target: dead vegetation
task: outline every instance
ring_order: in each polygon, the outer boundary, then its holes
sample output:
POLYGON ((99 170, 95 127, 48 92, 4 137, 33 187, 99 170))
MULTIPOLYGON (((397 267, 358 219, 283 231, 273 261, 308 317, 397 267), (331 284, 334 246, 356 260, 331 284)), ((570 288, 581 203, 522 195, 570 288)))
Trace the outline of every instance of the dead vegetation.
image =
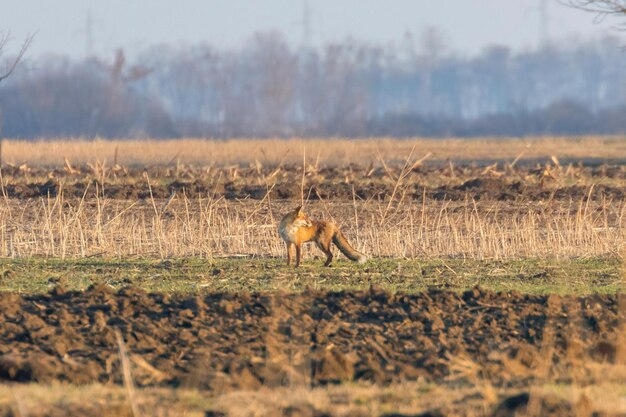
MULTIPOLYGON (((0 256, 7 257, 43 256, 65 258, 90 257, 132 257, 163 258, 192 256, 205 258, 243 256, 279 257, 284 255, 284 247, 276 234, 277 220, 295 203, 264 200, 257 202, 233 201, 181 195, 166 201, 149 200, 137 202, 111 200, 67 200, 61 196, 22 202, 0 199, 0 256)), ((339 224, 357 248, 374 257, 426 258, 457 257, 473 259, 500 259, 538 257, 565 257, 620 256, 626 237, 624 226, 626 207, 623 202, 589 201, 551 202, 547 204, 524 204, 513 210, 505 203, 492 202, 482 203, 467 199, 460 202, 441 201, 427 203, 407 200, 398 205, 377 201, 330 204, 324 201, 308 204, 306 210, 315 218, 330 218, 339 224)))
MULTIPOLYGON (((385 387, 368 384, 348 384, 311 388, 301 387, 263 388, 256 390, 241 390, 214 396, 192 389, 139 389, 136 394, 141 415, 164 417, 216 417, 221 416, 244 417, 248 416, 267 417, 283 416, 374 417, 452 416, 465 417, 499 417, 517 415, 529 417, 562 417, 575 415, 622 416, 626 410, 621 399, 624 389, 623 384, 605 383, 586 387, 566 384, 549 384, 536 386, 528 390, 499 388, 482 385, 474 387, 460 387, 452 385, 439 385, 420 382, 397 384, 385 387)), ((123 388, 115 386, 89 385, 80 386, 61 384, 45 385, 31 384, 27 385, 0 386, 0 413, 8 416, 59 417, 70 415, 77 417, 101 416, 106 417, 134 417, 125 397, 123 388)))
POLYGON ((65 292, 59 286, 47 295, 0 294, 0 314, 5 324, 0 351, 0 378, 5 381, 36 382, 44 385, 0 386, 0 412, 10 415, 61 415, 61 411, 75 415, 179 415, 187 411, 193 415, 263 416, 284 415, 371 416, 408 415, 429 412, 444 416, 554 415, 619 415, 624 412, 622 399, 625 366, 623 325, 623 295, 565 297, 553 295, 529 296, 517 293, 494 293, 475 288, 461 294, 435 290, 412 295, 376 290, 345 292, 310 291, 299 294, 275 292, 173 296, 161 293, 149 294, 129 287, 115 293, 100 285, 82 293, 65 292), (78 384, 73 386, 57 385, 63 381, 78 384), (154 392, 144 387, 160 387, 154 392))
POLYGON ((302 162, 303 148, 313 161, 318 161, 327 166, 339 166, 357 162, 364 164, 377 162, 381 158, 387 161, 405 161, 411 149, 415 146, 415 155, 423 156, 430 153, 429 159, 439 161, 453 160, 478 161, 533 159, 556 157, 560 159, 600 159, 622 160, 626 158, 626 144, 621 137, 582 137, 578 138, 546 137, 542 138, 480 139, 397 139, 386 138, 370 139, 260 139, 214 140, 192 139, 170 140, 91 140, 72 139, 38 142, 14 140, 3 140, 3 162, 18 166, 26 164, 32 167, 54 167, 92 165, 100 164, 107 167, 119 166, 148 166, 152 165, 171 166, 179 165, 212 166, 246 165, 257 162, 265 165, 298 164, 302 162))
POLYGON ((0 345, 0 378, 10 381, 124 384, 125 391, 98 385, 61 390, 69 393, 49 399, 35 387, 0 388, 0 415, 107 415, 352 416, 457 415, 475 416, 610 415, 623 411, 624 354, 623 343, 624 300, 620 293, 619 263, 625 251, 626 181, 626 146, 620 138, 510 139, 506 147, 489 140, 236 141, 114 142, 5 142, 0 190, 0 257, 19 259, 2 263, 2 304, 5 342, 0 345), (284 256, 284 248, 275 231, 279 217, 304 199, 309 215, 336 221, 356 248, 375 258, 369 266, 344 268, 339 264, 334 277, 306 263, 302 275, 278 266, 276 259, 254 259, 284 256), (478 276, 505 276, 498 289, 519 291, 494 293, 475 288, 460 294, 478 276), (550 295, 530 288, 582 288, 581 297, 550 295), (12 285, 36 269, 48 275, 33 285, 22 285, 17 292, 12 285), (170 290, 149 294, 127 284, 140 283, 150 289, 156 279, 170 290), (426 291, 409 293, 396 290, 419 280, 426 291), (54 263, 74 258, 93 263, 82 269, 77 260, 56 271, 54 263), (184 274, 191 295, 174 295, 184 274), (544 265, 562 262, 571 262, 557 274, 544 265), (386 280, 388 292, 362 283, 386 280), (239 263, 224 259, 212 264, 206 259, 253 257, 239 263), (249 292, 254 284, 274 290, 269 293, 249 292), (588 262, 584 278, 574 262, 588 262), (71 280, 72 287, 87 291, 68 292, 63 286, 71 280), (468 264, 481 266, 473 274, 462 268, 468 264), (105 403, 89 389, 105 391, 105 403), (528 257, 545 262, 531 269, 528 257), (201 292, 206 283, 221 291, 201 292), (370 289, 363 291, 346 290, 345 285, 370 289), (187 385, 185 389, 170 391, 161 388, 187 385), (142 386, 161 387, 156 395, 142 386), (310 289, 336 287, 344 292, 310 289), (45 285, 53 288, 49 294, 40 294, 45 285), (590 288, 608 292, 589 295, 590 288), (157 269, 181 273, 168 275, 157 269))
MULTIPOLYGON (((371 164, 325 167, 320 158, 306 159, 307 150, 300 165, 286 165, 283 158, 276 166, 256 162, 251 165, 195 168, 180 164, 162 167, 129 168, 117 164, 109 168, 103 161, 81 167, 65 159, 62 168, 5 167, 2 171, 0 210, 0 257, 44 256, 66 258, 91 256, 168 258, 175 257, 282 256, 284 249, 276 232, 277 219, 297 202, 305 200, 307 214, 337 221, 359 249, 375 257, 501 259, 505 258, 620 256, 624 245, 624 230, 626 170, 622 165, 587 166, 572 162, 565 164, 554 155, 543 162, 520 162, 521 154, 511 161, 480 165, 451 162, 425 165, 433 153, 417 153, 418 141, 400 161, 387 158, 378 144, 371 164)), ((359 148, 364 156, 373 144, 366 141, 359 148)), ((392 146, 405 146, 396 140, 392 146)))

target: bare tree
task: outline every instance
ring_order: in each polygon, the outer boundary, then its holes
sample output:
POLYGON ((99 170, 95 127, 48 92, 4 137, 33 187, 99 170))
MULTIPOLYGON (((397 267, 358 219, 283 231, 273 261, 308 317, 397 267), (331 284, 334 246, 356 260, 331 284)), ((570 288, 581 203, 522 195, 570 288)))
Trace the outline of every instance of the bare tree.
MULTIPOLYGON (((31 34, 27 36, 15 58, 7 62, 4 72, 0 73, 0 83, 11 75, 23 57, 25 53, 30 46, 35 36, 31 34)), ((0 57, 3 53, 5 48, 12 38, 9 31, 0 31, 0 57)), ((2 166, 2 115, 0 112, 0 170, 2 166)))
POLYGON ((596 14, 596 21, 599 22, 610 16, 622 16, 626 17, 626 0, 559 0, 562 4, 585 11, 591 12, 596 14))
MULTIPOLYGON (((8 61, 4 70, 0 75, 0 82, 9 77, 13 72, 19 63, 30 46, 35 36, 31 34, 27 36, 17 54, 13 59, 8 61)), ((0 31, 0 56, 4 53, 4 49, 12 39, 10 32, 6 31, 0 31)))

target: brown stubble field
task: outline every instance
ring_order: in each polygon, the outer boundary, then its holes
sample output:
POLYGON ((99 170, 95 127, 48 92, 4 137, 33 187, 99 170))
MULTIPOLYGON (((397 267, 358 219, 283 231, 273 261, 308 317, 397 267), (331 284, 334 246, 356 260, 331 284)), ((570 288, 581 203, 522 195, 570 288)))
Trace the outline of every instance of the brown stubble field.
POLYGON ((534 159, 554 156, 561 159, 592 160, 610 160, 617 161, 626 159, 626 145, 622 137, 540 137, 536 138, 484 139, 404 139, 382 138, 347 139, 338 138, 324 139, 252 139, 222 140, 185 139, 169 140, 84 140, 77 138, 47 141, 37 141, 3 140, 3 161, 17 166, 22 165, 54 167, 64 166, 66 158, 70 164, 82 165, 102 163, 111 166, 117 163, 124 166, 172 166, 178 163, 199 166, 224 166, 255 163, 273 165, 302 163, 304 148, 310 163, 320 162, 327 166, 338 166, 354 163, 366 165, 372 162, 387 161, 404 162, 413 148, 418 159, 430 154, 432 160, 445 161, 449 159, 459 161, 513 161, 517 158, 534 159))
POLYGON ((624 415, 626 390, 622 264, 625 238, 626 142, 623 138, 539 138, 505 140, 364 140, 134 141, 4 142, 0 205, 0 315, 4 325, 0 340, 0 413, 7 415, 297 415, 333 416, 432 415, 624 415), (339 258, 332 268, 323 268, 315 248, 307 249, 303 267, 297 271, 283 266, 285 250, 275 230, 282 213, 304 202, 307 214, 337 222, 353 244, 373 258, 364 267, 339 258))

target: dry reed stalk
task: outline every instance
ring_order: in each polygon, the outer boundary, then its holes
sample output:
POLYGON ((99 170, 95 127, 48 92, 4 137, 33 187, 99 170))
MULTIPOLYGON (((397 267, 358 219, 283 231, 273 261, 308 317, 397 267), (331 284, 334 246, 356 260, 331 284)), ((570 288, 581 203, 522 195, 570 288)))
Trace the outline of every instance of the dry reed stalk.
MULTIPOLYGON (((409 153, 399 175, 395 180, 394 188, 393 189, 389 201, 381 218, 380 222, 381 226, 385 221, 388 212, 390 208, 394 201, 397 192, 402 182, 411 171, 409 163, 410 163, 413 153, 415 149, 415 144, 409 153)), ((381 163, 385 164, 383 159, 381 159, 381 163)))
POLYGON ((133 379, 131 374, 130 363, 123 338, 123 337, 119 329, 115 329, 116 338, 118 345, 124 385, 133 416, 137 417, 141 416, 137 402, 137 396, 135 392, 133 379))
MULTIPOLYGON (((191 199, 184 193, 169 202, 166 217, 158 210, 156 198, 143 202, 131 202, 98 198, 90 200, 65 200, 63 195, 30 201, 0 200, 0 257, 46 256, 68 258, 91 256, 124 257, 137 256, 156 258, 195 256, 211 258, 240 255, 282 257, 284 249, 276 232, 276 219, 292 207, 293 203, 266 199, 259 201, 230 201, 219 198, 197 196, 191 199)), ((623 226, 626 213, 626 203, 608 201, 568 203, 551 202, 548 208, 541 204, 510 207, 506 203, 469 201, 463 202, 431 202, 407 200, 385 214, 387 202, 374 200, 360 201, 354 197, 353 201, 337 202, 330 205, 325 201, 309 202, 307 212, 314 218, 327 217, 334 219, 358 248, 373 256, 417 258, 438 257, 458 257, 474 259, 501 259, 525 257, 620 256, 626 248, 626 230, 623 226)))
POLYGON ((15 417, 28 417, 29 415, 27 411, 23 401, 20 396, 15 389, 11 389, 11 394, 13 398, 12 406, 13 404, 12 410, 15 417))

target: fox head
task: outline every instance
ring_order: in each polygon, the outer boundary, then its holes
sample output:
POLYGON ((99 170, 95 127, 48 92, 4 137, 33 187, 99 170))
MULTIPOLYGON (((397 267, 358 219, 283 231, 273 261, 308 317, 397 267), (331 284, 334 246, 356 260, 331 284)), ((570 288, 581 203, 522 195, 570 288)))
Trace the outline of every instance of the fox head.
POLYGON ((310 219, 306 216, 302 210, 302 206, 299 206, 296 208, 291 212, 290 211, 290 216, 292 220, 292 224, 299 227, 307 227, 312 226, 310 219))

